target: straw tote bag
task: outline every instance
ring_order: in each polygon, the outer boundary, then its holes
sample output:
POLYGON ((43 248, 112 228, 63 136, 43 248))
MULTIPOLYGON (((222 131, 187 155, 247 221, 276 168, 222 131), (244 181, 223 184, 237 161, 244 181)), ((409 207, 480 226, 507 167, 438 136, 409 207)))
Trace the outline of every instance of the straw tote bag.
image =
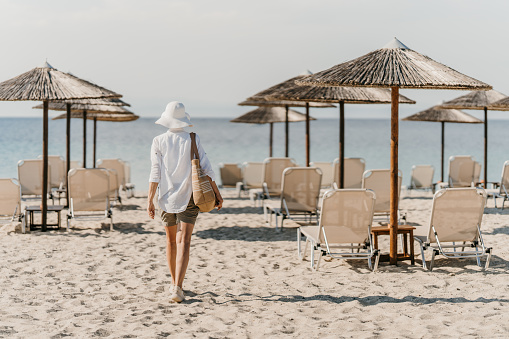
POLYGON ((214 209, 216 200, 215 194, 213 190, 210 182, 207 176, 203 172, 200 166, 198 149, 195 138, 195 133, 190 133, 191 139, 191 152, 192 174, 192 180, 193 198, 195 205, 197 205, 201 213, 202 212, 209 212, 214 209))

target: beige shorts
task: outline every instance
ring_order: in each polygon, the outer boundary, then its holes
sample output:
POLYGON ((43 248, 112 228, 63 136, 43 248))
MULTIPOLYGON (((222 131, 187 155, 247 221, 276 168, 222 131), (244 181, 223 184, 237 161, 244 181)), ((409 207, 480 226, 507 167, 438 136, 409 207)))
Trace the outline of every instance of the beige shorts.
POLYGON ((161 218, 167 227, 170 226, 174 226, 181 222, 192 224, 194 225, 196 221, 197 217, 199 213, 199 208, 195 204, 192 195, 190 200, 185 211, 178 213, 170 213, 163 211, 161 213, 161 218))

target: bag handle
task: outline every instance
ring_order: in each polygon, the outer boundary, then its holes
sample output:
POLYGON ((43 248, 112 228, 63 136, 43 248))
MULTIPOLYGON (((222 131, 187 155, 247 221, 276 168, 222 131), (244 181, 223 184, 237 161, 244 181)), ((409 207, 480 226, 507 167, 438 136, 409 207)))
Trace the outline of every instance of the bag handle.
POLYGON ((191 134, 190 132, 191 142, 191 160, 196 159, 200 160, 199 159, 199 155, 197 146, 195 137, 196 135, 193 131, 191 134))

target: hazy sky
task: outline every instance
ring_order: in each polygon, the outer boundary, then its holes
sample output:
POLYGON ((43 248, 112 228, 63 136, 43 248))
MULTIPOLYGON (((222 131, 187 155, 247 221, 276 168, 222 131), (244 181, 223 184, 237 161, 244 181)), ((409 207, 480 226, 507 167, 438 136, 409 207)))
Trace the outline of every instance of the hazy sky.
MULTIPOLYGON (((57 69, 67 71, 124 95, 123 100, 130 103, 134 112, 142 116, 158 116, 170 100, 183 101, 192 117, 234 117, 248 111, 250 107, 239 107, 237 103, 261 90, 308 70, 317 72, 377 49, 396 37, 409 47, 463 73, 490 84, 498 91, 509 95, 509 48, 507 42, 509 1, 439 0, 435 1, 389 0, 269 0, 246 1, 238 0, 159 0, 95 0, 79 1, 57 0, 0 0, 0 27, 2 34, 0 81, 4 81, 43 64, 46 59, 57 69)), ((417 101, 416 105, 401 105, 400 115, 405 116, 466 93, 462 91, 402 90, 401 93, 417 101)), ((347 105, 347 117, 390 117, 390 105, 347 105)), ((41 112, 31 109, 35 102, 0 102, 0 116, 37 116, 41 112)), ((315 117, 336 117, 337 110, 311 111, 315 117)), ((489 114, 494 118, 509 117, 509 113, 495 112, 489 114)), ((467 111, 479 116, 475 111, 467 111)))

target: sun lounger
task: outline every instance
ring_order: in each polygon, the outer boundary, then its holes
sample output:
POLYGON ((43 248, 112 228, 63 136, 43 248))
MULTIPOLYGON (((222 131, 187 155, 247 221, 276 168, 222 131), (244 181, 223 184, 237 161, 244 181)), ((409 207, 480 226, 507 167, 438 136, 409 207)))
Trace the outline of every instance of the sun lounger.
POLYGON ((18 221, 22 222, 22 232, 25 233, 25 227, 22 210, 21 209, 21 187, 19 183, 16 179, 6 178, 2 178, 0 181, 0 221, 5 221, 9 222, 18 220, 18 221))
POLYGON ((262 170, 262 189, 254 189, 250 190, 249 194, 255 196, 257 201, 261 199, 269 199, 272 197, 276 197, 280 196, 281 192, 281 186, 282 174, 285 169, 289 167, 297 167, 297 166, 294 160, 290 158, 268 158, 264 160, 262 170))
MULTIPOLYGON (((21 186, 21 194, 23 200, 33 198, 37 199, 41 198, 42 194, 43 170, 43 159, 28 159, 26 160, 20 160, 18 163, 18 180, 21 186)), ((48 177, 51 177, 51 167, 48 163, 48 177)), ((51 192, 50 183, 48 179, 48 192, 51 192)))
MULTIPOLYGON (((464 187, 471 187, 475 184, 474 179, 476 167, 476 163, 473 157, 469 156, 451 156, 449 159, 449 177, 448 181, 449 187, 453 188, 464 187)), ((480 168, 478 168, 479 174, 480 172, 480 168)))
MULTIPOLYGON (((365 160, 362 158, 344 158, 344 167, 345 171, 344 178, 344 188, 362 188, 362 178, 365 171, 365 160)), ((339 160, 338 158, 334 160, 334 183, 337 185, 334 187, 339 187, 339 160)))
MULTIPOLYGON (((49 177, 50 187, 53 189, 61 189, 65 187, 65 172, 66 172, 64 159, 60 156, 54 156, 50 155, 48 158, 48 163, 51 168, 51 174, 49 177)), ((38 159, 42 159, 42 155, 38 155, 38 159)))
POLYGON ((125 188, 126 194, 128 198, 133 197, 134 197, 135 193, 135 184, 131 182, 131 167, 129 162, 125 161, 123 161, 124 165, 125 175, 125 188))
POLYGON ((71 219, 98 220, 107 218, 110 219, 110 230, 113 230, 112 211, 110 207, 109 192, 109 171, 105 169, 71 169, 68 175, 68 182, 70 202, 69 213, 67 217, 67 231, 69 231, 71 219))
MULTIPOLYGON (((125 171, 125 167, 124 162, 120 159, 99 159, 97 163, 97 168, 102 168, 114 170, 116 171, 117 189, 116 187, 118 193, 116 199, 120 204, 121 202, 120 192, 124 191, 126 190, 125 171)), ((114 179, 110 177, 110 181, 114 179)))
POLYGON ((473 182, 474 186, 479 186, 477 185, 481 184, 480 177, 482 167, 481 163, 477 162, 475 162, 474 167, 474 177, 473 182))
POLYGON ((297 231, 298 254, 300 259, 304 259, 308 243, 310 244, 311 258, 311 269, 318 270, 321 257, 325 255, 341 259, 367 259, 369 269, 377 270, 380 252, 374 248, 372 239, 371 230, 375 200, 375 193, 369 190, 361 189, 338 189, 325 192, 322 200, 319 226, 301 226, 297 231), (318 259, 315 261, 315 248, 319 250, 318 259), (302 236, 305 236, 305 244, 302 250, 302 236), (376 259, 373 267, 372 263, 372 257, 376 259))
POLYGON ((407 188, 407 190, 429 190, 433 191, 433 183, 434 167, 430 165, 413 165, 411 172, 410 184, 407 188))
POLYGON ((265 200, 264 209, 265 214, 269 213, 269 219, 271 227, 272 225, 272 215, 275 214, 276 224, 276 231, 279 231, 278 222, 278 217, 282 217, 281 226, 281 230, 285 219, 291 219, 295 221, 301 221, 309 224, 314 215, 318 220, 318 212, 317 210, 320 191, 322 174, 320 169, 311 167, 291 167, 285 169, 282 175, 281 198, 276 200, 265 200))
POLYGON ((509 200, 509 161, 505 161, 503 165, 502 174, 500 183, 496 183, 499 187, 496 189, 492 189, 486 190, 488 195, 493 197, 495 208, 497 208, 497 203, 496 198, 503 198, 502 205, 502 209, 504 209, 505 200, 509 200))
POLYGON ((242 181, 242 177, 241 168, 235 163, 220 163, 219 166, 221 181, 221 188, 236 188, 238 196, 240 198, 240 193, 243 185, 242 181))
POLYGON ((328 189, 332 188, 332 184, 334 175, 334 168, 333 163, 329 162, 311 162, 310 165, 311 167, 315 167, 321 170, 322 174, 322 181, 321 185, 323 189, 328 189))
POLYGON ((105 169, 108 171, 109 175, 109 198, 111 205, 115 205, 117 201, 118 201, 121 206, 122 202, 120 195, 120 189, 117 171, 113 169, 105 169))
POLYGON ((262 184, 263 162, 244 162, 242 165, 241 170, 243 181, 242 190, 247 191, 251 200, 254 204, 256 203, 257 191, 261 189, 263 185, 262 184))
MULTIPOLYGON (((374 170, 368 170, 363 173, 362 187, 365 189, 369 189, 375 192, 376 196, 376 201, 374 209, 374 216, 385 216, 389 217, 390 211, 390 169, 376 169, 374 170)), ((402 173, 400 169, 398 172, 398 199, 401 195, 402 173)))
POLYGON ((490 258, 492 253, 491 248, 486 248, 482 238, 480 229, 483 215, 486 197, 486 193, 483 189, 475 188, 451 188, 438 191, 434 196, 430 221, 427 227, 418 227, 414 232, 414 238, 420 243, 423 266, 426 269, 425 253, 423 252, 427 249, 432 249, 432 256, 429 268, 430 272, 433 269, 435 256, 440 254, 448 258, 476 258, 478 266, 481 266, 480 258, 486 256, 485 270, 489 267, 490 258))

